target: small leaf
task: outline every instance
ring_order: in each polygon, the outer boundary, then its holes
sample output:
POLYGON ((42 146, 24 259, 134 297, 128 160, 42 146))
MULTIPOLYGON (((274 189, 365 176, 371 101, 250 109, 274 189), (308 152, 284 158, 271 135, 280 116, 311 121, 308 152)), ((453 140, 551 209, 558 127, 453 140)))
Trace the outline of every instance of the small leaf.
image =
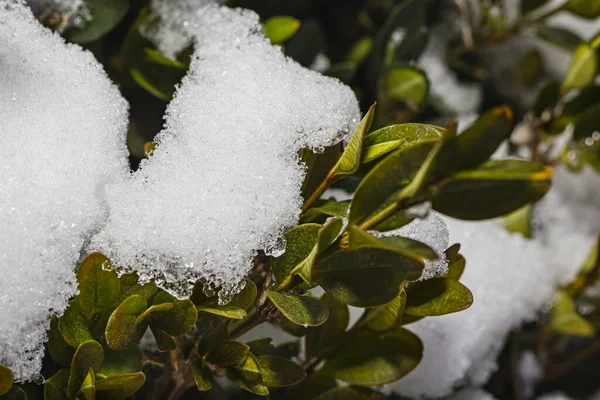
POLYGON ((0 396, 3 395, 8 392, 11 388, 13 384, 14 376, 12 372, 9 368, 2 365, 0 365, 0 396))
POLYGON ((111 349, 118 350, 124 350, 138 343, 148 327, 147 319, 136 324, 138 317, 144 313, 148 307, 146 300, 140 295, 132 295, 126 299, 114 310, 109 319, 106 328, 106 342, 111 349))
POLYGON ((560 84, 556 81, 550 81, 542 87, 535 101, 534 105, 532 109, 536 116, 540 117, 547 110, 551 110, 558 103, 560 96, 560 84))
POLYGON ((383 98, 387 97, 406 104, 413 110, 419 109, 427 98, 429 91, 429 82, 425 73, 418 69, 411 67, 405 67, 397 66, 389 69, 380 76, 379 86, 383 98))
POLYGON ((304 379, 306 375, 303 369, 295 363, 285 358, 276 356, 266 355, 258 357, 258 360, 262 376, 262 384, 263 384, 269 387, 283 387, 296 385, 304 379))
POLYGON ((336 251, 316 265, 313 272, 314 280, 339 301, 343 303, 357 307, 373 307, 388 303, 399 295, 401 283, 407 280, 416 280, 422 275, 423 263, 414 259, 392 251, 376 248, 367 247, 349 251, 343 250, 336 251))
POLYGON ((309 256, 316 244, 319 232, 323 225, 317 224, 303 224, 289 230, 285 233, 286 247, 284 254, 271 260, 271 266, 277 282, 283 282, 290 274, 298 264, 309 256))
POLYGON ((473 296, 469 289, 456 280, 452 279, 430 279, 428 280, 411 283, 406 290, 407 296, 405 313, 416 316, 438 316, 461 311, 471 306, 473 302, 473 296))
POLYGON ((70 369, 61 369, 54 375, 45 381, 44 386, 44 400, 67 400, 66 389, 69 378, 70 373, 70 369))
POLYGON ((272 354, 275 349, 274 345, 272 344, 273 338, 260 338, 262 339, 257 339, 250 341, 245 344, 249 346, 251 352, 258 355, 265 355, 272 354))
POLYGON ((275 16, 267 20, 264 25, 265 29, 265 36, 270 39, 272 44, 280 44, 293 37, 300 27, 301 23, 298 19, 290 16, 275 16))
POLYGON ((401 323, 406 303, 406 293, 403 289, 395 299, 388 303, 380 306, 368 309, 365 321, 365 327, 370 330, 376 332, 386 332, 397 328, 401 323))
POLYGON ((552 331, 564 335, 590 337, 594 335, 595 331, 594 327, 591 324, 578 314, 573 299, 563 290, 559 290, 555 303, 552 308, 549 315, 549 319, 547 327, 552 331))
POLYGON ((573 89, 579 89, 592 83, 597 71, 597 58, 596 51, 589 43, 581 43, 574 52, 571 62, 561 87, 561 92, 565 93, 573 89))
POLYGON ((266 396, 270 393, 268 387, 260 383, 251 382, 243 378, 243 376, 236 369, 232 368, 226 368, 226 374, 227 378, 233 382, 237 386, 252 393, 262 396, 266 396))
POLYGON ((183 70, 186 70, 188 66, 185 64, 176 60, 171 59, 158 51, 151 48, 144 48, 144 52, 145 52, 148 60, 155 63, 169 67, 175 68, 183 70))
POLYGON ((102 346, 98 342, 91 340, 83 343, 77 348, 71 364, 70 374, 68 380, 66 393, 68 397, 74 396, 79 390, 87 376, 91 368, 94 371, 99 371, 103 364, 104 354, 102 346))
POLYGON ((172 336, 169 335, 160 329, 151 325, 150 328, 153 334, 155 341, 160 352, 175 350, 177 346, 172 336))
POLYGON ((79 304, 75 301, 71 301, 62 317, 59 318, 58 325, 59 330, 66 342, 72 347, 76 348, 84 342, 94 339, 90 331, 88 319, 82 314, 79 308, 79 304))
POLYGON ((305 326, 317 326, 323 324, 327 319, 329 315, 329 311, 324 303, 313 297, 279 293, 275 291, 267 290, 267 296, 280 311, 289 319, 297 325, 305 326))
POLYGON ((168 292, 161 291, 154 297, 152 301, 155 306, 158 305, 173 303, 172 308, 151 316, 148 322, 172 336, 179 336, 184 334, 192 329, 197 319, 198 313, 196 307, 191 300, 179 300, 167 293, 168 292))
POLYGON ((514 233, 518 233, 527 238, 531 238, 531 216, 532 206, 529 204, 521 208, 506 216, 504 220, 504 224, 507 231, 514 233))
POLYGON ((214 347, 206 356, 206 361, 216 365, 225 367, 239 363, 245 359, 249 351, 249 347, 242 343, 232 341, 220 344, 214 347))
MULTIPOLYGON (((346 218, 348 215, 349 208, 351 201, 336 201, 331 199, 317 206, 315 206, 307 210, 301 217, 301 223, 305 224, 312 222, 324 223, 327 218, 334 217, 339 217, 346 218)), ((286 243, 290 243, 289 242, 286 236, 286 243)))
POLYGON ((243 378, 250 382, 254 382, 259 380, 261 376, 261 372, 259 363, 257 357, 249 351, 246 358, 238 363, 235 368, 243 378))
POLYGON ((318 327, 310 329, 306 335, 305 342, 307 357, 309 359, 318 355, 322 351, 330 346, 337 344, 345 332, 349 322, 349 310, 346 305, 338 301, 330 293, 324 293, 320 299, 327 307, 329 311, 329 316, 326 322, 318 327))
POLYGON ((246 312, 253 304, 257 295, 257 286, 250 280, 246 280, 244 287, 241 291, 232 298, 228 304, 222 305, 218 304, 218 297, 214 296, 209 298, 205 298, 199 302, 199 295, 198 297, 198 306, 196 307, 198 311, 205 312, 226 317, 227 318, 240 319, 246 316, 246 312))
POLYGON ((90 0, 85 3, 89 11, 90 17, 81 27, 72 27, 66 33, 67 38, 73 42, 83 44, 89 43, 99 39, 110 31, 121 21, 128 11, 129 5, 129 0, 90 0))
POLYGON ((214 380, 212 372, 208 366, 204 365, 201 360, 195 360, 191 363, 194 380, 199 391, 208 391, 212 389, 214 380))
POLYGON ((48 343, 47 345, 49 354, 56 363, 64 367, 68 367, 71 365, 71 361, 75 352, 75 349, 68 345, 59 330, 58 325, 58 317, 53 316, 51 320, 51 325, 48 334, 48 343))
POLYGON ((364 61, 369 54, 373 46, 373 42, 372 38, 368 36, 365 36, 356 41, 348 53, 346 57, 347 60, 352 62, 357 65, 364 61))
POLYGON ((462 172, 443 182, 435 188, 433 192, 432 205, 435 210, 452 217, 467 220, 478 220, 494 218, 514 211, 532 202, 539 200, 550 188, 552 171, 551 167, 543 167, 534 163, 518 160, 491 160, 475 170, 462 172))
POLYGON ((566 4, 564 9, 584 18, 590 19, 594 19, 600 16, 600 0, 569 0, 566 4))
POLYGON ((117 273, 113 270, 109 270, 110 266, 110 261, 103 255, 99 253, 94 253, 87 256, 80 265, 77 272, 77 277, 80 292, 76 299, 80 304, 80 309, 88 318, 98 312, 109 310, 117 300, 120 290, 120 285, 117 273))
POLYGON ((172 96, 171 94, 167 94, 157 87, 146 77, 142 71, 136 68, 132 68, 130 71, 131 76, 135 81, 138 85, 154 96, 164 101, 170 101, 172 96))
POLYGON ((597 132, 600 125, 600 104, 596 104, 591 106, 577 116, 575 120, 573 134, 573 139, 578 140, 584 139, 591 136, 596 132, 597 132))
POLYGON ((90 368, 84 380, 78 393, 78 397, 82 397, 86 400, 95 400, 95 382, 96 378, 94 372, 92 368, 90 368))
POLYGON ((247 315, 246 311, 241 308, 237 306, 227 304, 227 305, 218 306, 204 305, 200 305, 196 307, 199 312, 204 312, 229 318, 234 319, 242 319, 247 315))
POLYGON ((362 387, 345 386, 332 389, 315 397, 313 400, 366 400, 371 399, 374 392, 371 389, 362 387))
POLYGON ((97 380, 96 385, 96 400, 125 400, 134 394, 144 385, 146 378, 142 372, 126 374, 108 377, 101 380, 97 380))
POLYGON ((459 280, 463 273, 465 268, 466 263, 465 259, 459 252, 461 246, 457 243, 449 247, 445 252, 445 256, 448 261, 448 271, 445 275, 440 275, 439 278, 446 278, 450 279, 459 280))
POLYGON ((95 371, 97 374, 106 377, 138 372, 142 369, 143 354, 139 347, 135 346, 125 350, 113 350, 107 347, 104 348, 104 361, 102 367, 99 371, 95 371))
POLYGON ((321 371, 324 374, 348 383, 364 386, 372 386, 388 384, 402 378, 416 367, 422 358, 423 346, 418 337, 405 329, 400 328, 393 332, 383 334, 364 331, 360 331, 341 346, 332 357, 328 359, 321 371))
POLYGON ((566 29, 556 26, 543 25, 537 28, 537 37, 563 50, 565 50, 571 53, 577 48, 577 46, 583 42, 582 38, 576 34, 566 29))

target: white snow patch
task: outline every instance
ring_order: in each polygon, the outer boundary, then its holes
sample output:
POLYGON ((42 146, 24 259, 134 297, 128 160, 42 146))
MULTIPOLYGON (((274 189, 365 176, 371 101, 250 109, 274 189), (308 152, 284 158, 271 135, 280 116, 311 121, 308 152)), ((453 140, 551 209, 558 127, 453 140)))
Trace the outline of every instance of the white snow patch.
POLYGON ((257 15, 250 11, 209 5, 195 14, 188 27, 196 39, 196 51, 188 74, 168 108, 165 128, 156 139, 158 146, 150 159, 143 162, 138 171, 108 190, 107 198, 110 206, 110 218, 106 227, 93 241, 92 249, 101 251, 119 266, 137 271, 142 280, 156 278, 159 285, 182 297, 196 280, 203 279, 211 286, 223 288, 219 294, 223 300, 234 291, 251 267, 256 251, 262 249, 271 254, 281 253, 283 232, 297 223, 302 202, 300 192, 305 170, 299 161, 299 150, 305 147, 320 149, 338 142, 354 129, 359 119, 358 103, 352 91, 338 81, 304 68, 286 57, 264 37, 257 15))
POLYGON ((0 151, 0 308, 0 363, 11 368, 20 382, 39 378, 43 348, 51 314, 61 314, 76 289, 74 271, 83 245, 105 220, 107 211, 102 204, 103 186, 108 181, 128 170, 126 140, 128 106, 92 54, 74 45, 68 45, 57 35, 44 28, 38 23, 24 2, 12 0, 0 0, 0 151))
POLYGON ((451 241, 462 243, 461 252, 468 262, 462 281, 473 292, 474 302, 471 308, 459 313, 438 317, 427 318, 408 326, 424 341, 424 357, 421 363, 412 373, 389 389, 410 397, 440 397, 449 394, 456 385, 464 384, 478 386, 485 383, 496 367, 496 358, 510 330, 518 327, 551 301, 558 286, 566 283, 574 277, 585 259, 594 242, 600 226, 600 211, 597 207, 600 197, 600 177, 589 170, 574 176, 559 169, 555 175, 555 186, 536 207, 534 213, 537 227, 534 240, 529 241, 519 235, 507 233, 497 221, 483 222, 465 222, 446 218, 451 241))

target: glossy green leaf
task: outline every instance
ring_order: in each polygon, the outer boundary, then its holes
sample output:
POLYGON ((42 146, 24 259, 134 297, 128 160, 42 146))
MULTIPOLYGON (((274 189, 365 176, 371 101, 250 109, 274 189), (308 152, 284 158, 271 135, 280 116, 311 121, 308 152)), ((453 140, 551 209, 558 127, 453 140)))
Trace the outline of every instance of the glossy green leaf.
POLYGON ((509 232, 518 233, 522 235, 526 238, 531 238, 531 228, 532 218, 531 216, 532 206, 529 204, 511 213, 505 217, 504 222, 505 227, 509 232))
POLYGON ((232 341, 217 345, 206 355, 206 361, 219 366, 230 366, 239 363, 245 359, 249 351, 249 347, 242 343, 232 341))
POLYGON ((99 371, 95 371, 98 375, 102 375, 106 377, 139 372, 142 368, 143 354, 141 350, 138 346, 135 346, 125 350, 113 350, 107 347, 104 348, 104 361, 102 367, 99 371))
POLYGON ((68 367, 71 365, 71 361, 76 350, 66 342, 59 330, 58 325, 58 317, 53 316, 51 320, 51 325, 48 334, 48 341, 47 345, 48 351, 53 360, 61 366, 68 367))
POLYGON ((1 365, 0 366, 0 395, 3 395, 8 392, 11 388, 13 384, 14 376, 12 372, 8 367, 1 365))
POLYGON ((368 309, 365 319, 365 327, 370 330, 376 332, 386 332, 397 328, 401 323, 406 303, 406 293, 403 289, 395 299, 388 303, 380 306, 368 309))
POLYGON ((328 360, 322 370, 324 374, 348 383, 365 386, 384 385, 398 380, 413 370, 421 360, 424 347, 418 337, 405 329, 399 328, 398 330, 385 334, 363 331, 359 332, 339 347, 335 354, 328 360))
POLYGON ((61 369, 54 375, 46 380, 44 384, 44 400, 67 400, 66 389, 70 373, 70 369, 61 369))
POLYGON ((399 295, 401 282, 408 280, 416 280, 421 276, 424 263, 396 252, 377 248, 370 248, 366 247, 350 251, 338 250, 316 265, 313 272, 314 280, 340 302, 357 307, 374 307, 388 303, 399 295))
POLYGON ((561 49, 572 53, 583 41, 581 37, 569 30, 557 26, 543 25, 537 28, 537 37, 561 49))
POLYGON ((284 254, 271 260, 271 267, 277 282, 283 282, 290 274, 298 264, 309 256, 316 244, 319 232, 323 225, 309 223, 298 226, 287 231, 285 235, 286 243, 286 248, 284 254))
POLYGON ((284 387, 296 385, 304 379, 306 375, 303 369, 295 363, 285 358, 276 356, 266 355, 257 357, 260 366, 263 384, 269 387, 284 387))
POLYGON ((237 306, 228 304, 220 306, 211 305, 207 304, 203 304, 196 307, 199 312, 204 312, 228 318, 233 319, 240 319, 244 318, 247 314, 245 310, 237 306))
POLYGON ((518 160, 493 160, 484 164, 476 170, 462 172, 443 182, 435 188, 433 192, 432 205, 435 210, 452 217, 468 220, 479 220, 493 218, 507 214, 538 200, 550 189, 552 169, 530 162, 518 160))
POLYGON ((600 16, 600 0, 569 0, 566 4, 566 10, 585 18, 590 19, 594 19, 600 16))
POLYGON ((310 329, 307 334, 305 340, 306 351, 308 359, 318 355, 318 353, 333 345, 337 344, 344 334, 349 322, 349 310, 346 305, 338 301, 330 293, 324 293, 320 299, 327 307, 329 311, 329 316, 326 322, 318 327, 310 329))
POLYGON ((379 84, 381 92, 384 97, 388 97, 396 101, 402 102, 408 105, 412 109, 418 109, 427 98, 429 90, 429 82, 425 73, 418 69, 411 67, 398 67, 389 68, 380 78, 379 84))
POLYGON ((94 253, 87 256, 80 265, 77 272, 77 278, 80 292, 77 297, 77 301, 80 305, 80 309, 88 318, 98 312, 109 310, 117 300, 120 292, 120 285, 117 273, 111 269, 110 261, 103 255, 99 253, 94 253))
POLYGON ((129 7, 129 0, 87 0, 86 5, 89 11, 90 19, 86 19, 81 27, 72 27, 66 33, 67 38, 73 42, 83 44, 92 42, 99 39, 112 30, 123 18, 127 12, 129 7))
POLYGON ((560 290, 557 295, 555 302, 550 312, 547 327, 552 331, 564 335, 590 337, 594 335, 595 329, 592 324, 591 324, 578 314, 573 300, 564 290, 560 290))
POLYGON ((349 234, 347 249, 370 248, 376 248, 396 252, 403 255, 420 261, 429 260, 434 260, 438 258, 437 253, 432 248, 425 244, 409 238, 398 236, 391 236, 378 238, 372 235, 355 225, 350 225, 348 229, 349 234))
POLYGON ((213 382, 214 378, 212 372, 208 366, 204 365, 201 360, 194 360, 191 364, 194 380, 199 391, 203 391, 202 392, 211 390, 213 386, 213 382))
POLYGON ((261 376, 260 364, 259 366, 258 358, 253 354, 249 352, 244 360, 241 361, 235 365, 235 368, 243 378, 249 381, 258 381, 261 376))
POLYGON ((96 400, 125 400, 134 394, 144 385, 146 378, 142 372, 126 374, 108 377, 104 379, 98 379, 96 382, 96 400))
POLYGON ((153 325, 172 336, 178 336, 186 333, 192 329, 197 319, 198 313, 196 307, 191 300, 179 300, 164 291, 160 291, 152 300, 154 305, 166 304, 170 303, 174 304, 172 308, 151 316, 149 322, 153 325))
POLYGON ((79 390, 87 376, 91 368, 94 371, 99 371, 102 367, 104 356, 104 352, 102 347, 98 342, 91 340, 83 343, 77 348, 71 364, 70 373, 68 380, 66 393, 68 397, 74 396, 79 390))
POLYGON ((427 280, 411 283, 406 290, 406 294, 407 298, 406 302, 405 313, 416 316, 438 316, 461 311, 471 306, 473 302, 473 296, 469 289, 456 280, 452 279, 431 279, 427 280))
POLYGON ((573 89, 578 89, 586 86, 592 83, 597 71, 598 65, 596 51, 589 43, 581 43, 576 49, 574 53, 569 67, 561 87, 561 92, 565 93, 573 89))
POLYGON ((138 318, 148 309, 147 301, 140 295, 132 295, 126 299, 113 311, 107 323, 105 335, 108 346, 114 350, 124 350, 138 343, 148 327, 147 319, 137 323, 138 318))
POLYGON ((301 23, 298 19, 290 16, 276 16, 267 20, 264 25, 265 30, 265 34, 270 40, 272 44, 280 44, 293 37, 300 27, 301 23))
POLYGON ((92 368, 90 368, 84 380, 78 393, 77 392, 78 397, 87 400, 95 400, 95 383, 96 379, 94 371, 92 368))
POLYGON ((317 326, 323 324, 327 319, 329 315, 329 311, 326 305, 318 299, 307 296, 300 296, 281 293, 269 290, 266 295, 282 313, 295 324, 303 326, 317 326))
POLYGON ((254 382, 246 380, 240 373, 240 372, 233 368, 226 368, 226 374, 227 378, 239 387, 252 393, 262 396, 266 396, 270 393, 268 387, 261 383, 254 382))

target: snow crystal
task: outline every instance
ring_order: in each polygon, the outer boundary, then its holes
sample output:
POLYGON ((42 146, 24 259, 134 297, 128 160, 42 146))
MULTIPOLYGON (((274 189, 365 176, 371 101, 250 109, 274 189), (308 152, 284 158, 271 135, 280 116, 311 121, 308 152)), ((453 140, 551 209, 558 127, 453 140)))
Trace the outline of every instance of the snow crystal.
POLYGON ((223 287, 220 297, 227 297, 249 270, 256 251, 262 249, 272 254, 281 249, 283 232, 297 223, 301 205, 300 189, 305 167, 299 164, 299 149, 306 147, 317 149, 337 143, 356 126, 360 115, 353 91, 338 81, 302 67, 286 57, 263 36, 257 14, 250 12, 211 5, 201 10, 190 20, 188 28, 196 38, 196 51, 188 74, 168 108, 165 128, 156 139, 158 145, 150 159, 142 162, 139 170, 106 191, 111 214, 107 226, 93 241, 92 249, 102 251, 117 264, 137 271, 143 279, 158 278, 158 284, 182 297, 195 281, 202 278, 210 287, 223 287))
POLYGON ((83 245, 106 219, 106 209, 101 205, 103 184, 117 174, 124 174, 128 169, 125 139, 127 124, 127 105, 91 54, 74 45, 66 45, 62 39, 39 24, 23 2, 12 0, 0 0, 0 141, 0 249, 0 362, 13 370, 17 381, 32 380, 39 374, 44 342, 51 315, 65 310, 67 300, 76 290, 74 271, 83 245))
POLYGON ((449 232, 443 219, 436 212, 430 212, 427 216, 421 219, 417 218, 412 222, 396 230, 387 232, 381 235, 386 237, 393 236, 404 236, 419 241, 428 245, 435 250, 438 255, 439 259, 432 261, 426 260, 421 280, 425 279, 429 279, 437 275, 443 274, 447 272, 448 263, 443 252, 449 247, 449 232))
POLYGON ((192 43, 193 33, 190 29, 191 22, 190 21, 199 10, 210 4, 216 4, 223 3, 225 0, 151 0, 150 5, 151 13, 154 20, 149 26, 143 28, 143 33, 156 44, 158 48, 161 52, 169 57, 174 58, 183 50, 192 43))
POLYGON ((410 397, 437 397, 449 394, 454 386, 461 384, 480 385, 486 382, 496 366, 496 358, 508 333, 530 318, 553 298, 556 287, 571 280, 580 268, 593 244, 600 225, 600 211, 597 206, 600 195, 600 177, 589 170, 577 176, 558 169, 555 176, 555 186, 534 209, 535 228, 533 240, 526 240, 521 235, 507 233, 497 221, 481 222, 465 222, 446 218, 451 241, 462 243, 461 252, 468 262, 462 281, 473 292, 474 302, 471 308, 459 313, 424 319, 408 326, 424 341, 424 357, 420 365, 410 374, 390 389, 410 397))

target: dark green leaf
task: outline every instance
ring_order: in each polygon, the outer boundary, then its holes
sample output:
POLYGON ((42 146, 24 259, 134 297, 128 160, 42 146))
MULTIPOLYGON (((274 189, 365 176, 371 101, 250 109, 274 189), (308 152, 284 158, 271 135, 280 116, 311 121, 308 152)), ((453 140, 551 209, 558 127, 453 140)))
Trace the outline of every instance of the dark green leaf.
POLYGON ((99 371, 102 367, 104 356, 103 348, 98 342, 91 340, 83 343, 77 348, 71 364, 70 373, 68 380, 66 393, 68 397, 72 397, 78 392, 90 370, 99 371))
POLYGON ((244 379, 240 372, 233 368, 226 368, 226 374, 227 378, 233 382, 237 386, 252 393, 262 396, 267 396, 269 393, 269 388, 261 383, 252 382, 244 379))
POLYGON ((543 25, 537 28, 537 36, 541 39, 547 41, 547 42, 569 52, 573 52, 584 40, 576 34, 566 29, 556 26, 543 25))
POLYGON ((246 316, 246 312, 253 304, 257 295, 257 289, 255 283, 247 279, 245 282, 244 288, 237 294, 225 305, 220 305, 217 296, 210 297, 200 301, 199 297, 195 300, 199 306, 196 307, 198 311, 205 312, 226 317, 227 318, 240 319, 246 316))
POLYGON ((169 303, 173 304, 172 308, 151 316, 149 320, 151 324, 164 331, 171 336, 178 336, 186 333, 192 329, 197 319, 198 313, 196 307, 191 300, 179 300, 165 292, 161 291, 154 297, 152 301, 154 305, 169 303))
POLYGON ((264 25, 266 37, 270 39, 272 44, 281 44, 295 35, 301 24, 299 20, 290 16, 276 16, 267 20, 264 25))
POLYGON ((242 343, 232 341, 232 342, 223 343, 216 346, 207 354, 206 361, 219 366, 230 366, 239 363, 245 359, 249 351, 249 347, 242 343))
POLYGON ((362 387, 345 386, 332 389, 315 397, 313 400, 369 400, 374 392, 371 389, 362 387))
POLYGON ((8 367, 1 365, 0 366, 0 395, 3 395, 8 392, 11 388, 13 384, 14 376, 12 372, 8 367))
POLYGON ((148 305, 145 299, 140 295, 132 295, 123 301, 111 315, 106 326, 106 342, 111 349, 118 350, 124 350, 138 343, 148 327, 147 319, 137 322, 138 318, 148 309, 148 305))
POLYGON ((365 319, 365 327, 370 330, 376 332, 386 332, 397 328, 401 323, 406 303, 406 293, 403 289, 395 299, 388 303, 380 306, 368 309, 365 319))
POLYGON ((544 85, 538 94, 536 100, 532 109, 536 116, 541 117, 545 110, 550 110, 557 104, 560 97, 560 84, 556 81, 551 81, 544 85))
POLYGON ((546 4, 550 0, 521 0, 521 12, 522 14, 526 14, 536 9, 541 7, 546 4))
POLYGON ((456 218, 468 220, 480 220, 498 217, 514 211, 529 203, 537 201, 550 189, 552 169, 531 162, 516 160, 493 160, 484 164, 476 170, 462 172, 443 182, 434 189, 432 203, 434 209, 442 213, 456 218))
POLYGON ((457 243, 449 247, 445 252, 446 259, 448 260, 448 272, 445 274, 438 277, 459 280, 463 273, 465 268, 466 262, 465 258, 459 253, 460 248, 460 244, 457 243))
POLYGON ((258 355, 265 355, 272 354, 275 349, 274 345, 272 344, 273 338, 260 338, 262 339, 257 339, 250 341, 245 344, 249 346, 251 352, 258 355))
POLYGON ((434 260, 438 258, 437 252, 425 244, 409 238, 398 236, 391 236, 378 238, 361 229, 355 225, 350 225, 348 229, 349 233, 347 249, 370 248, 376 248, 395 252, 422 262, 426 259, 429 260, 434 260))
POLYGON ((289 319, 296 324, 303 326, 317 326, 323 324, 327 319, 329 315, 329 311, 326 305, 318 299, 307 296, 298 296, 290 294, 278 293, 279 292, 269 290, 266 295, 280 311, 289 319))
POLYGON ((406 290, 407 296, 405 313, 416 316, 438 316, 461 311, 469 307, 473 301, 473 296, 469 289, 456 280, 439 278, 440 279, 431 279, 423 281, 411 283, 406 290))
POLYGON ((263 384, 269 387, 281 387, 292 386, 302 381, 306 375, 303 369, 295 363, 285 358, 276 356, 264 355, 257 358, 260 366, 263 384))
POLYGON ((330 346, 337 344, 344 334, 349 322, 349 311, 346 305, 338 301, 330 293, 326 293, 321 296, 321 300, 327 307, 329 311, 329 316, 326 322, 318 327, 309 330, 306 336, 305 343, 307 358, 310 359, 318 355, 322 351, 330 346))
POLYGON ((199 391, 208 391, 212 389, 214 380, 212 372, 208 366, 204 365, 201 360, 194 360, 191 364, 194 380, 199 391))
POLYGON ((142 367, 143 354, 139 347, 135 346, 125 350, 113 350, 107 347, 104 348, 104 361, 102 367, 99 371, 94 371, 98 374, 106 377, 131 373, 136 373, 140 371, 142 367))
POLYGON ((570 100, 566 102, 562 110, 562 115, 570 116, 573 117, 579 115, 588 109, 599 104, 600 102, 600 86, 594 85, 583 88, 575 97, 570 100))
POLYGON ((58 317, 52 316, 51 325, 48 335, 48 343, 47 345, 49 354, 56 363, 64 367, 69 367, 73 356, 75 352, 75 349, 69 345, 64 339, 58 328, 58 317))
POLYGON ((73 42, 83 44, 92 42, 102 37, 114 28, 123 18, 127 12, 129 5, 129 0, 88 0, 86 3, 87 8, 89 9, 90 19, 85 21, 82 27, 74 27, 69 29, 66 33, 67 38, 73 42))
POLYGON ((600 104, 595 104, 585 110, 576 117, 574 129, 573 134, 573 139, 578 140, 583 139, 592 135, 593 133, 598 131, 600 127, 600 104))
POLYGON ((153 334, 158 349, 162 352, 174 350, 176 349, 176 343, 173 338, 173 337, 163 331, 155 326, 151 325, 150 328, 153 334))
POLYGON ((600 0, 569 0, 566 4, 566 10, 585 18, 590 19, 594 19, 600 16, 600 0))
MULTIPOLYGON (((346 218, 348 214, 349 208, 351 201, 336 201, 331 199, 317 206, 310 208, 302 215, 301 220, 302 223, 317 222, 325 222, 326 219, 330 217, 339 217, 346 218)), ((289 243, 289 242, 286 235, 286 242, 289 243)))
POLYGON ((25 400, 29 399, 25 391, 19 387, 15 385, 13 385, 8 391, 8 392, 3 395, 0 395, 0 399, 3 400, 25 400))
POLYGON ((80 292, 77 297, 77 301, 80 305, 79 309, 89 318, 94 314, 98 312, 109 310, 117 300, 119 295, 120 287, 119 279, 117 273, 113 270, 109 260, 103 255, 99 253, 94 253, 87 256, 80 265, 77 273, 77 277, 80 292))
POLYGON ((146 380, 146 376, 142 372, 126 374, 108 377, 101 380, 97 380, 96 385, 96 400, 124 400, 136 393, 143 385, 146 380))
POLYGON ((289 400, 299 400, 314 399, 319 395, 337 387, 337 383, 333 378, 316 373, 308 376, 291 390, 289 394, 289 400))
POLYGON ((400 328, 393 332, 382 334, 364 331, 359 332, 340 347, 332 357, 328 359, 321 373, 351 384, 366 386, 384 385, 395 381, 403 377, 415 368, 422 358, 423 346, 418 337, 405 329, 400 328))
POLYGON ((54 375, 45 381, 44 386, 44 400, 67 400, 66 389, 70 373, 70 369, 61 369, 54 375))
POLYGON ((541 54, 538 50, 532 50, 525 55, 519 62, 516 70, 518 81, 522 84, 530 87, 534 85, 538 80, 543 71, 543 60, 541 54))
POLYGON ((93 339, 89 326, 89 321, 81 312, 77 301, 71 301, 62 317, 59 318, 58 328, 64 339, 70 346, 77 348, 82 343, 93 339))

